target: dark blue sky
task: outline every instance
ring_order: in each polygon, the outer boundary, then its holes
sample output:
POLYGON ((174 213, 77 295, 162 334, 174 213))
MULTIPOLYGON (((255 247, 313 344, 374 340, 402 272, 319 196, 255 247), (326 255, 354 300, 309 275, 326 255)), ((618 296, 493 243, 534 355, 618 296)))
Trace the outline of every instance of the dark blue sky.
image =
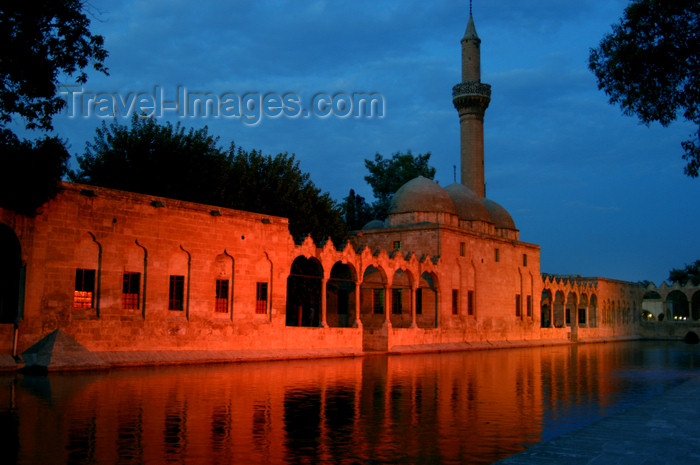
MULTIPOLYGON (((247 149, 260 149, 265 153, 294 152, 316 185, 340 201, 352 187, 371 202, 363 161, 378 152, 386 156, 398 151, 431 152, 437 180, 443 186, 453 182, 453 166, 459 163, 459 122, 451 101, 451 87, 460 81, 460 43, 468 18, 468 1, 337 1, 122 1, 92 0, 93 31, 105 36, 110 76, 91 75, 83 91, 127 96, 129 92, 153 93, 156 85, 172 100, 179 88, 210 93, 297 93, 305 107, 316 93, 379 92, 385 100, 384 118, 264 118, 255 126, 230 118, 181 118, 169 113, 168 120, 195 127, 207 125, 226 147, 232 141, 247 149)), ((670 270, 700 258, 698 201, 700 181, 684 177, 680 143, 695 129, 687 123, 646 127, 609 104, 587 68, 588 52, 621 16, 626 0, 539 0, 535 2, 503 0, 474 2, 474 18, 482 44, 482 81, 492 85, 492 101, 485 118, 485 156, 487 196, 509 209, 524 241, 540 244, 542 272, 661 282, 670 270)), ((101 119, 95 116, 70 118, 64 115, 55 118, 56 133, 69 140, 71 153, 81 153, 101 119)))

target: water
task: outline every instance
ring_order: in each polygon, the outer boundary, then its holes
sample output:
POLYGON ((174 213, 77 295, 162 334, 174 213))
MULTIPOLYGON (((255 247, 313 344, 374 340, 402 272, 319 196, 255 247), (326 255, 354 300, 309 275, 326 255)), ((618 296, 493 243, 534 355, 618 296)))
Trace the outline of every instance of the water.
POLYGON ((259 464, 437 464, 488 463, 580 427, 642 401, 696 375, 700 364, 699 347, 673 343, 636 342, 425 355, 377 356, 365 358, 126 369, 97 373, 51 374, 47 377, 0 375, 0 448, 3 464, 161 464, 259 464))

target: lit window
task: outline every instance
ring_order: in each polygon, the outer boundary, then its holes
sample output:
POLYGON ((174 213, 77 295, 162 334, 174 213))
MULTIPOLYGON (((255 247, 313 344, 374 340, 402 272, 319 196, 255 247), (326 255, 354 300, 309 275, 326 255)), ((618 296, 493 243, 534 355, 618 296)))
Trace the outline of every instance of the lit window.
POLYGON ((392 289, 392 314, 402 314, 402 293, 403 295, 402 289, 392 289))
POLYGON ((384 289, 373 289, 373 314, 384 314, 384 289))
POLYGON ((516 317, 520 317, 521 315, 521 296, 520 294, 516 294, 515 299, 515 313, 516 317))
POLYGON ((140 285, 140 273, 126 272, 123 275, 123 288, 122 297, 123 309, 139 309, 140 285))
POLYGON ((216 282, 215 312, 220 313, 228 313, 228 304, 229 282, 228 280, 217 279, 216 282))
POLYGON ((465 244, 464 242, 460 242, 460 246, 459 251, 460 256, 464 257, 465 255, 465 244))
POLYGON ((467 298, 468 302, 468 315, 473 317, 474 313, 474 291, 470 290, 468 292, 467 298))
POLYGON ((256 314, 267 314, 268 294, 268 282, 257 282, 256 285, 256 314))
POLYGON ((76 269, 75 280, 73 307, 80 308, 93 308, 95 287, 95 270, 91 269, 76 269))
POLYGON ((401 241, 393 241, 393 250, 395 251, 399 251, 401 248, 401 241))
POLYGON ((500 262, 500 251, 497 247, 495 250, 495 262, 500 262))
POLYGON ((455 289, 456 290, 452 290, 452 314, 454 315, 458 315, 459 313, 459 308, 458 304, 459 296, 459 291, 455 289))
POLYGON ((184 308, 184 276, 176 275, 170 275, 169 292, 169 310, 182 311, 184 308))

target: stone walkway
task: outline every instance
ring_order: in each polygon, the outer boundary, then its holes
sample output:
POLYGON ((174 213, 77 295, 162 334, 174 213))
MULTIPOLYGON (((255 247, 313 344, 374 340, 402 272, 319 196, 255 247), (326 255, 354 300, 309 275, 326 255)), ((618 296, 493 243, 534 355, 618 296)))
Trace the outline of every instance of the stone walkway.
POLYGON ((593 424, 544 443, 538 444, 522 452, 497 462, 500 465, 544 465, 615 464, 646 465, 668 464, 695 465, 700 464, 700 375, 658 396, 615 415, 603 419, 593 424))

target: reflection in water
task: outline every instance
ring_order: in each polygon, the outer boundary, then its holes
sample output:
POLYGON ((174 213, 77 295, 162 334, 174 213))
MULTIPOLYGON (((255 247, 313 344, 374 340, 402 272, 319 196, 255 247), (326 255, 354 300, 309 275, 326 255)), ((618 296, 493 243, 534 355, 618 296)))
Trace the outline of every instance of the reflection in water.
POLYGON ((596 420, 660 392, 692 375, 699 363, 697 347, 662 343, 620 343, 461 353, 227 365, 113 370, 106 373, 51 374, 44 378, 8 375, 0 376, 0 447, 4 463, 144 464, 149 463, 488 463, 596 420))

